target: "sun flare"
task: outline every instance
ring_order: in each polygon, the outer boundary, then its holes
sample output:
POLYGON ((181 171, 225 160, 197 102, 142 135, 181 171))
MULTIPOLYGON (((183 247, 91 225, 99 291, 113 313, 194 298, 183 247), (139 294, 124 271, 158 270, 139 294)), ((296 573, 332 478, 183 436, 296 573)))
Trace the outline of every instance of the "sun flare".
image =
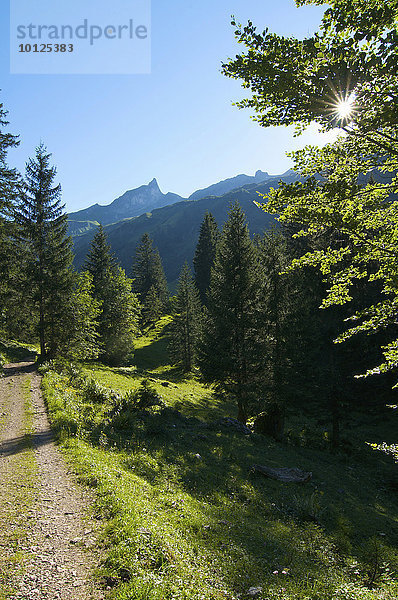
POLYGON ((353 115, 354 111, 354 105, 356 97, 355 93, 351 93, 350 95, 345 98, 341 98, 338 102, 336 106, 336 112, 338 117, 340 121, 346 122, 350 120, 353 115))

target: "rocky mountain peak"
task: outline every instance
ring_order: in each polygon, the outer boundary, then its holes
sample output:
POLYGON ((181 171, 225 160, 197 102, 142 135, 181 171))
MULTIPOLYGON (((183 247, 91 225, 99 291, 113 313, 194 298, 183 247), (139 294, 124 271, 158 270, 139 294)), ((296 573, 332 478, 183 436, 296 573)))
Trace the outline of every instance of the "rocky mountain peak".
POLYGON ((270 178, 270 174, 269 176, 268 172, 264 172, 260 170, 257 170, 255 174, 255 179, 258 181, 265 181, 265 180, 270 178))

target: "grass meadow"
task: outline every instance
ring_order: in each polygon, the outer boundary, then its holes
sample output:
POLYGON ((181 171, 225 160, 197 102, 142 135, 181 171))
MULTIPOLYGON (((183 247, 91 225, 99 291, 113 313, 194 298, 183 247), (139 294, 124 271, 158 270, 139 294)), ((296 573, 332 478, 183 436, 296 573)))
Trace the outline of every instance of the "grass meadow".
POLYGON ((134 366, 113 369, 98 363, 84 363, 77 369, 44 367, 43 388, 52 421, 65 453, 82 482, 96 490, 95 514, 103 523, 101 543, 106 555, 98 575, 113 600, 229 600, 254 597, 261 600, 394 600, 398 595, 397 573, 398 569, 398 473, 392 444, 396 441, 396 412, 391 408, 361 417, 354 415, 346 423, 346 447, 333 454, 318 415, 289 413, 284 444, 258 434, 244 435, 219 424, 222 416, 235 416, 235 406, 204 385, 195 374, 186 376, 167 362, 167 333, 170 320, 167 316, 137 342, 134 366), (310 482, 301 485, 270 480, 250 471, 254 463, 275 467, 298 467, 313 474, 310 482), (156 402, 151 406, 138 406, 136 396, 144 381, 148 382, 156 402), (385 441, 381 450, 375 447, 385 441))

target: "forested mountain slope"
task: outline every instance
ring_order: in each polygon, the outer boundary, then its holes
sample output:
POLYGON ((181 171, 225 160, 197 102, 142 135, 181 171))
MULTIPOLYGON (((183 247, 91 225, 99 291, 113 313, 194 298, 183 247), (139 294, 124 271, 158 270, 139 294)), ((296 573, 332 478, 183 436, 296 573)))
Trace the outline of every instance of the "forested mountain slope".
MULTIPOLYGON (((106 227, 106 232, 113 251, 116 255, 122 266, 129 273, 131 269, 132 258, 139 240, 145 232, 149 233, 160 253, 168 281, 171 285, 177 278, 182 266, 185 261, 192 262, 200 226, 206 211, 211 211, 220 226, 225 222, 231 203, 238 201, 247 216, 250 228, 252 234, 260 233, 275 222, 274 218, 262 211, 253 203, 259 199, 257 192, 265 193, 272 187, 276 187, 280 178, 277 179, 270 179, 261 184, 251 184, 230 192, 221 196, 211 196, 197 200, 183 201, 148 212, 138 217, 113 224, 106 227)), ((80 268, 83 263, 96 229, 94 229, 74 239, 76 257, 75 262, 76 266, 80 268)), ((292 181, 298 177, 290 171, 283 179, 287 181, 292 181)))

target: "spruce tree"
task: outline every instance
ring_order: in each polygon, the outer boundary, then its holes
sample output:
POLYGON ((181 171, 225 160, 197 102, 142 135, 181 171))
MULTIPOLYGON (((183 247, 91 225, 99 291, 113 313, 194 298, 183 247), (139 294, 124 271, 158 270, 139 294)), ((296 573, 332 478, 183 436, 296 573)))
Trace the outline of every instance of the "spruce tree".
POLYGON ((142 322, 148 325, 156 322, 161 316, 163 312, 164 307, 164 303, 160 299, 158 291, 155 286, 151 286, 147 294, 142 307, 142 322))
POLYGON ((84 360, 97 358, 101 348, 99 340, 98 327, 98 319, 101 312, 100 303, 93 298, 93 289, 92 276, 86 271, 81 273, 73 272, 73 286, 71 295, 65 304, 64 311, 61 318, 57 323, 59 331, 57 337, 59 341, 57 345, 57 353, 72 360, 84 360))
POLYGON ((202 304, 207 304, 207 294, 210 284, 211 269, 213 266, 216 254, 217 243, 219 238, 219 232, 216 220, 211 213, 206 212, 205 216, 200 228, 199 237, 194 258, 194 268, 196 285, 199 291, 200 297, 202 304))
POLYGON ((15 305, 14 298, 14 284, 19 278, 19 263, 17 259, 18 253, 15 248, 15 223, 13 217, 13 211, 17 202, 20 179, 19 174, 8 166, 7 159, 8 150, 19 145, 18 137, 4 131, 8 125, 7 112, 0 103, 0 307, 0 327, 4 327, 13 322, 9 314, 15 305))
POLYGON ((63 211, 64 207, 60 202, 61 189, 60 185, 53 185, 57 169, 50 165, 50 156, 42 143, 36 150, 36 155, 27 162, 26 175, 22 197, 15 215, 20 227, 20 241, 26 247, 25 275, 30 290, 30 294, 38 315, 38 331, 40 342, 40 352, 42 358, 55 355, 60 340, 58 336, 63 334, 58 327, 72 291, 73 281, 71 268, 73 257, 71 249, 72 243, 67 234, 67 216, 63 211))
POLYGON ((108 270, 107 281, 103 291, 102 302, 102 310, 100 318, 101 328, 101 341, 103 345, 102 359, 109 364, 116 365, 124 364, 130 361, 133 355, 134 347, 134 339, 138 333, 138 326, 140 314, 140 305, 137 296, 132 291, 132 281, 126 275, 124 270, 120 267, 116 267, 116 269, 108 270))
POLYGON ((132 291, 132 281, 126 277, 125 271, 117 265, 116 260, 111 252, 104 229, 100 225, 92 241, 90 249, 86 259, 85 266, 93 281, 93 296, 100 304, 100 309, 98 330, 101 347, 100 357, 104 362, 115 365, 125 363, 131 358, 134 347, 134 338, 137 332, 140 309, 137 296, 132 291))
POLYGON ((259 245, 259 262, 262 278, 262 302, 263 316, 267 339, 265 358, 266 366, 265 390, 267 391, 267 400, 280 411, 284 413, 286 402, 285 396, 286 368, 287 360, 285 342, 286 342, 290 303, 289 277, 280 275, 287 262, 287 247, 285 239, 281 233, 274 230, 265 234, 259 245))
POLYGON ((257 393, 262 369, 263 339, 260 315, 259 292, 260 287, 256 270, 256 251, 250 237, 244 214, 239 205, 235 203, 230 210, 228 219, 224 226, 217 250, 211 281, 208 299, 208 312, 204 330, 203 342, 200 353, 200 367, 205 380, 217 382, 218 388, 228 393, 236 400, 238 408, 238 419, 245 421, 251 404, 257 393))
POLYGON ((191 371, 196 362, 198 345, 201 329, 201 322, 202 318, 199 294, 187 263, 185 263, 181 271, 178 284, 174 310, 174 317, 171 329, 171 342, 170 347, 173 360, 181 365, 184 371, 191 371))
POLYGON ((287 406, 300 401, 304 405, 309 396, 314 393, 314 375, 316 371, 314 360, 317 349, 314 328, 317 322, 317 297, 314 293, 313 284, 309 273, 302 273, 300 278, 296 273, 282 273, 294 255, 284 230, 271 229, 265 233, 258 246, 259 254, 259 268, 261 291, 261 309, 266 342, 264 346, 264 374, 263 381, 264 407, 269 416, 267 425, 271 433, 273 424, 278 426, 274 431, 275 437, 282 436, 284 420, 287 406))
POLYGON ((150 320, 156 320, 161 314, 168 299, 167 284, 160 256, 158 250, 153 247, 153 242, 147 232, 142 237, 135 254, 132 273, 133 281, 133 289, 138 295, 140 301, 143 306, 143 315, 152 315, 150 320))
POLYGON ((3 242, 8 234, 7 225, 10 221, 10 216, 12 216, 12 210, 18 198, 18 183, 20 183, 20 178, 16 170, 9 167, 7 161, 8 150, 19 145, 18 137, 4 131, 9 123, 6 119, 7 115, 7 111, 3 108, 3 104, 0 103, 0 194, 0 241, 3 242))
POLYGON ((117 264, 115 257, 111 252, 110 244, 107 241, 107 236, 102 225, 100 224, 91 243, 89 252, 88 252, 84 266, 84 269, 88 271, 92 277, 94 297, 98 298, 101 296, 103 288, 106 283, 108 272, 116 270, 117 264))

